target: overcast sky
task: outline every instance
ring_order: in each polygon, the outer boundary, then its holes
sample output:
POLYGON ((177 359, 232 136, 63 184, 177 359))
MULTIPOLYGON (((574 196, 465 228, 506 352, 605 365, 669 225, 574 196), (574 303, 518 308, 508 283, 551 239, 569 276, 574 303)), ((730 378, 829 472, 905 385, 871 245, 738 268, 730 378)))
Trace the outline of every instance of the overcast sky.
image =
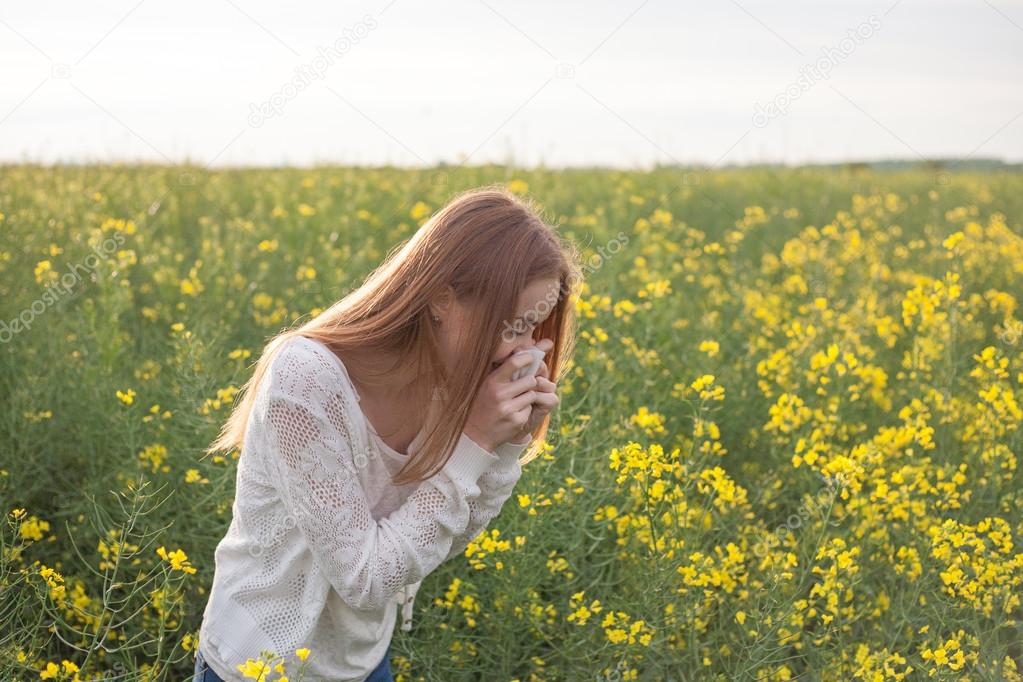
POLYGON ((417 165, 447 162, 648 167, 657 163, 806 162, 969 155, 1023 162, 1023 0, 923 0, 764 2, 759 0, 591 2, 467 0, 431 3, 396 0, 359 2, 228 0, 111 0, 100 3, 38 2, 0 5, 0 161, 190 160, 220 166, 324 163, 417 165))

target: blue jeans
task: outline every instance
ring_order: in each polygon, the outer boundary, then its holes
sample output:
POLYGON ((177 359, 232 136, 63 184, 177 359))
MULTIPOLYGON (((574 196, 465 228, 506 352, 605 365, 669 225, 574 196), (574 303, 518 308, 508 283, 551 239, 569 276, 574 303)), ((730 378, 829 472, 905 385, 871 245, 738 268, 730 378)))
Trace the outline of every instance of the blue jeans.
MULTIPOLYGON (((207 664, 200 651, 197 652, 194 675, 192 682, 225 682, 207 664)), ((384 657, 380 663, 370 674, 364 682, 394 682, 390 666, 390 645, 389 645, 384 657)))

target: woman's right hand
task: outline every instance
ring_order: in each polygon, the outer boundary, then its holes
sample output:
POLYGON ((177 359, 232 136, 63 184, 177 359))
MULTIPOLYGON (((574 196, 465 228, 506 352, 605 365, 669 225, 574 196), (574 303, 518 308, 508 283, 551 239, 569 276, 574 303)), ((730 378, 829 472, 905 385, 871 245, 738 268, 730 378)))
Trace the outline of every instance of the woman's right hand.
POLYGON ((498 445, 513 439, 519 434, 531 415, 532 404, 538 394, 534 389, 538 382, 536 375, 527 376, 515 381, 510 380, 515 371, 530 364, 532 359, 530 353, 514 353, 484 379, 463 432, 487 451, 494 451, 498 445))

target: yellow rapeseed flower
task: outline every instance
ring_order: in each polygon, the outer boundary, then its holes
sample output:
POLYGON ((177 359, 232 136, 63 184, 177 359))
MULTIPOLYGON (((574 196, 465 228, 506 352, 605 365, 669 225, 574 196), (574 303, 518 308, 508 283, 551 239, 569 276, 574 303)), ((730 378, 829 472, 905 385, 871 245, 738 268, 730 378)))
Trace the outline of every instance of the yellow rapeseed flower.
POLYGON ((196 569, 191 566, 187 556, 183 550, 179 549, 168 553, 164 547, 160 546, 156 551, 159 556, 171 564, 172 569, 181 571, 185 573, 192 574, 196 573, 196 569))

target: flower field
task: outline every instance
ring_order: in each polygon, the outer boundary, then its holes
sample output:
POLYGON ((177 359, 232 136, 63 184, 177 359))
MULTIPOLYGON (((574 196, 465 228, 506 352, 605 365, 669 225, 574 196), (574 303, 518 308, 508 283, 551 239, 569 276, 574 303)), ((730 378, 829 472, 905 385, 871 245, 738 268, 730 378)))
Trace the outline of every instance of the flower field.
MULTIPOLYGON (((1023 321, 1023 175, 858 169, 755 169, 710 171, 512 170, 497 166, 420 170, 349 168, 216 170, 197 167, 16 165, 0 171, 0 680, 189 680, 216 547, 230 520, 237 455, 203 457, 267 338, 339 299, 458 190, 496 182, 536 199, 585 256, 586 279, 573 299, 579 330, 575 355, 559 385, 561 401, 541 456, 530 463, 499 517, 459 556, 428 576, 417 596, 413 629, 394 632, 392 665, 398 680, 617 681, 626 680, 1023 680, 1023 321)), ((250 680, 300 680, 308 649, 248 661, 242 671, 250 680)))

